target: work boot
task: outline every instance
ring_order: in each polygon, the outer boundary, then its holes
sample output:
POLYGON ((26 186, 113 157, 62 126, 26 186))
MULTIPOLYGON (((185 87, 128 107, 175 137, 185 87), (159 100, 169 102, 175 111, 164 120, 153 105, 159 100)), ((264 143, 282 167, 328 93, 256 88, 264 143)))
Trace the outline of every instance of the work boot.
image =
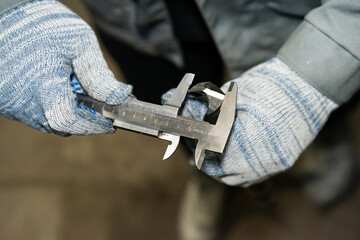
POLYGON ((196 172, 189 180, 187 184, 180 208, 179 217, 179 238, 182 240, 214 240, 219 238, 219 227, 224 205, 226 186, 223 184, 217 182, 201 172, 196 172))

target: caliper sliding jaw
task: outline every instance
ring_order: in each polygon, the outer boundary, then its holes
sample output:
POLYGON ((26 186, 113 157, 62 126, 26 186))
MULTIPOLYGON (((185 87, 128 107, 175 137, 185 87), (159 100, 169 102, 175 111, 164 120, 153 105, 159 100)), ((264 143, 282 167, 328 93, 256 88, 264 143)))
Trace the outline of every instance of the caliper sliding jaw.
POLYGON ((77 94, 78 103, 86 106, 100 113, 105 117, 114 120, 113 126, 154 136, 172 142, 167 148, 165 153, 163 159, 167 159, 173 154, 177 147, 181 136, 197 140, 197 145, 195 151, 195 162, 198 168, 200 169, 204 160, 206 150, 218 153, 222 153, 224 149, 234 121, 236 104, 237 90, 237 84, 231 83, 227 93, 225 94, 218 88, 211 83, 199 83, 189 90, 189 92, 197 92, 206 97, 208 104, 208 109, 204 119, 209 118, 209 122, 179 116, 179 110, 183 103, 194 78, 194 74, 187 73, 183 78, 171 97, 167 103, 163 105, 154 104, 137 100, 134 96, 127 97, 123 103, 119 105, 109 105, 98 101, 84 95, 77 94))

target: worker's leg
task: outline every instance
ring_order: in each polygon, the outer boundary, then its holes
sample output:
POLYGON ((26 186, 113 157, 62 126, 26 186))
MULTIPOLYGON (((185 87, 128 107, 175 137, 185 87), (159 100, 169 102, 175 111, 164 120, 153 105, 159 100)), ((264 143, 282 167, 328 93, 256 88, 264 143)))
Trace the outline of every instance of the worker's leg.
POLYGON ((304 163, 306 175, 304 186, 304 192, 309 199, 316 204, 323 207, 327 207, 336 203, 344 197, 353 187, 355 182, 355 178, 358 173, 358 160, 359 154, 357 149, 349 120, 351 116, 359 107, 360 94, 357 94, 351 101, 338 110, 334 112, 305 155, 304 163))

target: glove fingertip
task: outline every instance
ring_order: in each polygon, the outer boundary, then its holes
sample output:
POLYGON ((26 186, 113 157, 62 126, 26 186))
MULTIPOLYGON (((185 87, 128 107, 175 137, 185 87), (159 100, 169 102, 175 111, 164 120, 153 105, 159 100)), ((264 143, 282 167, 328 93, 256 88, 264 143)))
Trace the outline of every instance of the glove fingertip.
POLYGON ((131 85, 120 83, 120 85, 111 90, 107 95, 106 100, 105 100, 107 104, 113 105, 117 105, 122 103, 126 98, 128 96, 132 93, 132 91, 133 87, 131 85))
POLYGON ((166 104, 169 100, 173 94, 175 90, 174 88, 172 89, 171 89, 165 93, 161 96, 161 102, 162 104, 166 104))
POLYGON ((75 135, 90 135, 105 134, 114 133, 115 131, 112 120, 108 119, 107 119, 100 114, 96 114, 93 110, 84 107, 78 106, 75 113, 77 115, 78 119, 77 126, 78 126, 77 131, 78 129, 79 133, 75 135))

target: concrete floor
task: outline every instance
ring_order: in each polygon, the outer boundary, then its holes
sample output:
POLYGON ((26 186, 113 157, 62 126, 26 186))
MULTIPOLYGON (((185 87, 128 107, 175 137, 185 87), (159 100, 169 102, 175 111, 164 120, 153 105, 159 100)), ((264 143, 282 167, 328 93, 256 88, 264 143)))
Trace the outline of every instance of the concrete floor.
MULTIPOLYGON (((186 182, 192 171, 185 161, 187 157, 185 149, 181 148, 167 161, 161 161, 167 143, 153 138, 119 130, 115 134, 102 136, 60 138, 52 135, 40 133, 20 123, 0 118, 0 239, 18 240, 22 239, 33 240, 65 240, 166 239, 177 239, 176 224, 178 208, 186 182)), ((327 211, 320 210, 307 201, 296 186, 289 184, 279 184, 274 192, 278 207, 267 210, 254 204, 252 199, 239 189, 233 189, 234 194, 228 202, 225 212, 223 240, 239 239, 344 239, 353 240, 360 239, 360 191, 359 187, 339 205, 327 211)), ((78 1, 66 0, 81 17, 88 19, 86 11, 78 1)), ((360 114, 356 114, 351 121, 355 129, 359 149, 360 130, 358 125, 360 114)), ((109 65, 121 80, 121 73, 105 52, 109 65)))

